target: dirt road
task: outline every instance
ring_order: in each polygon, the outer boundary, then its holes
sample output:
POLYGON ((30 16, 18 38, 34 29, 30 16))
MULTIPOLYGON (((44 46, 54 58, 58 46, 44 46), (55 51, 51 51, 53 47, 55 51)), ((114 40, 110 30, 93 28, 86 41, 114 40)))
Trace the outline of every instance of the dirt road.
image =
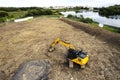
POLYGON ((92 36, 79 29, 69 25, 57 19, 51 18, 37 18, 32 20, 24 22, 14 23, 9 23, 1 27, 0 28, 0 70, 4 70, 7 75, 8 80, 11 80, 11 78, 17 69, 22 63, 32 60, 39 60, 44 59, 48 60, 52 63, 53 67, 53 68, 49 76, 49 80, 120 80, 120 51, 113 47, 108 45, 106 42, 98 40, 95 36, 92 36), (79 47, 83 48, 84 51, 87 51, 90 56, 90 59, 87 67, 83 70, 78 68, 78 67, 71 69, 65 64, 66 58, 65 60, 65 56, 67 52, 67 48, 63 47, 64 46, 58 45, 56 47, 56 51, 52 52, 53 53, 48 53, 47 50, 52 41, 58 37, 63 40, 67 40, 68 41, 72 44, 79 48, 79 47))

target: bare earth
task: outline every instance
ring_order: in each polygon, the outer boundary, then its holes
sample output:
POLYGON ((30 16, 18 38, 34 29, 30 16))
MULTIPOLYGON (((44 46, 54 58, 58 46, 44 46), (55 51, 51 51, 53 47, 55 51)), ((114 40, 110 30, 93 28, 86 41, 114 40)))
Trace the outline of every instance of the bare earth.
POLYGON ((0 28, 0 70, 4 70, 7 75, 7 79, 10 80, 12 79, 12 77, 17 69, 22 63, 33 60, 39 60, 44 59, 50 61, 52 65, 52 70, 49 76, 49 80, 120 80, 120 51, 113 47, 108 45, 107 43, 99 40, 94 36, 92 36, 79 29, 75 28, 74 27, 63 22, 57 19, 51 18, 38 18, 24 22, 14 23, 8 23, 0 28), (68 68, 68 67, 65 63, 66 59, 65 58, 66 53, 67 55, 67 50, 68 49, 63 46, 59 45, 56 46, 56 51, 52 52, 53 53, 48 53, 47 49, 48 49, 50 45, 56 38, 60 38, 60 39, 69 41, 72 44, 76 46, 76 48, 82 47, 84 51, 87 51, 90 57, 88 64, 85 69, 79 69, 78 67, 72 68, 74 69, 68 68))

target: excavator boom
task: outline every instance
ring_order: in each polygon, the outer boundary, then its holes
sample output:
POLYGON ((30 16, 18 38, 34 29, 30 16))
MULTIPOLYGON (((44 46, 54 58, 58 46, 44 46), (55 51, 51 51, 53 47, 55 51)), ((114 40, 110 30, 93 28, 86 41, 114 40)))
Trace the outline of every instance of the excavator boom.
POLYGON ((74 45, 71 44, 63 41, 58 38, 54 41, 53 42, 50 47, 48 51, 51 52, 55 50, 55 45, 59 44, 64 45, 64 46, 69 48, 75 50, 75 49, 74 45))

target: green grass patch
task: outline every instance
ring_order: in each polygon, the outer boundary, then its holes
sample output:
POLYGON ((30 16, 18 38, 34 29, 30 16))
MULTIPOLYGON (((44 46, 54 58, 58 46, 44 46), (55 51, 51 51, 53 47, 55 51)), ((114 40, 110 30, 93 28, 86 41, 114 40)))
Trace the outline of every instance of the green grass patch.
MULTIPOLYGON (((106 25, 105 26, 104 24, 103 29, 113 32, 118 33, 120 33, 120 28, 112 26, 106 25)), ((96 22, 93 22, 88 24, 92 25, 96 27, 100 27, 98 25, 100 24, 96 22)))
POLYGON ((120 28, 111 26, 105 25, 104 24, 103 29, 108 30, 112 32, 120 33, 120 28))
MULTIPOLYGON (((119 33, 120 33, 120 28, 114 26, 104 25, 103 28, 104 29, 112 32, 119 33)), ((89 24, 92 25, 96 27, 100 27, 98 25, 100 24, 96 22, 93 22, 89 24)))
POLYGON ((96 27, 98 27, 98 23, 96 22, 93 22, 91 23, 88 24, 95 26, 96 27))
MULTIPOLYGON (((120 28, 112 26, 106 25, 105 26, 104 24, 103 29, 113 32, 118 33, 120 33, 120 28)), ((96 22, 93 22, 88 24, 92 25, 96 27, 100 27, 98 25, 100 24, 96 22)))
POLYGON ((10 18, 15 18, 15 19, 24 17, 26 15, 27 11, 17 11, 13 12, 8 12, 10 18))

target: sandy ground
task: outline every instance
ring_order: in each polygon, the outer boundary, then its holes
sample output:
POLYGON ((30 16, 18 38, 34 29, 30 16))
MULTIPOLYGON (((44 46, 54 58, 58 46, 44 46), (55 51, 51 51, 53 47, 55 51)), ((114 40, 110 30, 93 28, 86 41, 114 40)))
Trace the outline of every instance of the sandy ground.
POLYGON ((12 80, 11 79, 17 69, 22 63, 33 60, 39 60, 43 59, 48 60, 51 62, 53 68, 49 76, 49 80, 120 80, 120 51, 113 47, 108 45, 107 43, 99 40, 95 38, 95 37, 88 34, 79 29, 73 27, 57 19, 51 18, 37 18, 32 20, 24 22, 14 23, 9 23, 1 27, 0 28, 0 70, 2 70, 6 73, 8 80, 12 80), (61 38, 60 39, 69 41, 70 43, 75 45, 77 49, 78 47, 83 48, 84 51, 87 51, 90 57, 88 64, 85 69, 81 69, 77 67, 73 68, 74 69, 68 68, 68 67, 65 62, 66 62, 65 55, 66 57, 67 52, 67 48, 61 45, 57 45, 56 47, 56 51, 49 53, 47 50, 52 42, 57 38, 61 38))

